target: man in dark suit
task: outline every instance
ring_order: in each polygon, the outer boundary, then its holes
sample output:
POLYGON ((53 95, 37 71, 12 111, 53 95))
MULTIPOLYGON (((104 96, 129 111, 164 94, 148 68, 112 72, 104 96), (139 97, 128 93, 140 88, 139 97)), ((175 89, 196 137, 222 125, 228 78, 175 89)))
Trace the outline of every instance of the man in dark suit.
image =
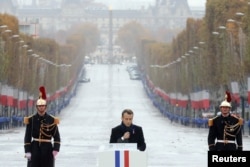
POLYGON ((111 129, 110 143, 137 143, 137 149, 141 151, 145 151, 146 147, 146 144, 144 138, 142 127, 138 126, 133 124, 133 118, 134 114, 132 110, 130 109, 124 109, 122 113, 122 120, 121 124, 111 129))

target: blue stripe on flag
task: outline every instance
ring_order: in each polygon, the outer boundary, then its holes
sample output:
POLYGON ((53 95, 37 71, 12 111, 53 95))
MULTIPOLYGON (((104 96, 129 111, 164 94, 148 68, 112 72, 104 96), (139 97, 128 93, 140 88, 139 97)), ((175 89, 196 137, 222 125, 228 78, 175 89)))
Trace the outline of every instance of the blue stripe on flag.
POLYGON ((120 167, 120 151, 115 151, 115 167, 120 167))

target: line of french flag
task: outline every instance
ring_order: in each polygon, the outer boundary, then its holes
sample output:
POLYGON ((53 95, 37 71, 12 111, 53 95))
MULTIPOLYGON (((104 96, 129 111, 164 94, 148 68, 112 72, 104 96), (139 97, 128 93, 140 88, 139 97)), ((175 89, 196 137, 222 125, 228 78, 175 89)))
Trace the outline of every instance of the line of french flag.
POLYGON ((147 152, 143 151, 140 151, 133 149, 128 148, 119 150, 115 149, 112 148, 111 150, 107 150, 107 151, 104 150, 99 153, 98 164, 99 167, 147 167, 147 152))
MULTIPOLYGON (((186 107, 186 105, 189 99, 188 99, 190 96, 191 103, 191 107, 194 109, 206 109, 210 107, 210 94, 207 90, 203 90, 195 92, 190 93, 189 97, 180 93, 167 93, 163 90, 157 87, 154 87, 154 85, 150 79, 148 78, 147 77, 147 81, 150 88, 154 90, 154 93, 158 95, 164 99, 164 100, 168 101, 173 105, 178 104, 178 106, 182 107, 186 107)), ((232 100, 236 102, 238 105, 240 102, 240 98, 239 83, 236 81, 232 81, 230 87, 231 85, 231 92, 232 100)), ((250 77, 248 77, 247 80, 247 88, 248 104, 250 104, 250 77)))
POLYGON ((194 109, 208 109, 210 106, 210 95, 208 91, 207 90, 203 90, 195 92, 189 94, 189 96, 181 93, 175 92, 177 93, 165 93, 164 90, 161 89, 157 87, 155 89, 154 87, 154 92, 160 96, 165 100, 170 102, 173 105, 177 105, 180 107, 186 108, 190 97, 191 103, 191 107, 194 109))
POLYGON ((129 151, 127 150, 122 151, 116 150, 115 153, 115 167, 127 167, 131 166, 128 164, 130 164, 129 159, 129 151))

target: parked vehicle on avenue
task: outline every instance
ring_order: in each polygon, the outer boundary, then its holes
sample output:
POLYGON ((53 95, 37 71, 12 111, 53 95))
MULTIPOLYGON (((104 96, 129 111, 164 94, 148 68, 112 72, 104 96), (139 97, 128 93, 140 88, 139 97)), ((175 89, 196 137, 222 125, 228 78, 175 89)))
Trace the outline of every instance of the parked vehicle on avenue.
POLYGON ((81 83, 85 83, 90 82, 90 78, 83 77, 78 81, 81 83))
POLYGON ((133 80, 140 80, 141 78, 141 73, 137 65, 134 64, 134 65, 127 66, 127 70, 129 74, 130 79, 133 80))

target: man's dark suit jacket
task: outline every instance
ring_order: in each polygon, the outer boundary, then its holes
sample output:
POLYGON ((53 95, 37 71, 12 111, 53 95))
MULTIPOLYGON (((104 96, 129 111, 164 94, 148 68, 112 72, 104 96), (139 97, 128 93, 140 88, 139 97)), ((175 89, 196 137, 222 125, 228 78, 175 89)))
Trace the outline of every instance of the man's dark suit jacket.
POLYGON ((121 124, 113 128, 112 129, 110 139, 110 143, 137 143, 137 149, 141 151, 144 151, 146 148, 146 144, 144 138, 142 127, 133 124, 129 127, 126 127, 122 122, 121 124), (130 132, 130 138, 128 139, 122 140, 121 138, 124 134, 126 132, 130 132))

